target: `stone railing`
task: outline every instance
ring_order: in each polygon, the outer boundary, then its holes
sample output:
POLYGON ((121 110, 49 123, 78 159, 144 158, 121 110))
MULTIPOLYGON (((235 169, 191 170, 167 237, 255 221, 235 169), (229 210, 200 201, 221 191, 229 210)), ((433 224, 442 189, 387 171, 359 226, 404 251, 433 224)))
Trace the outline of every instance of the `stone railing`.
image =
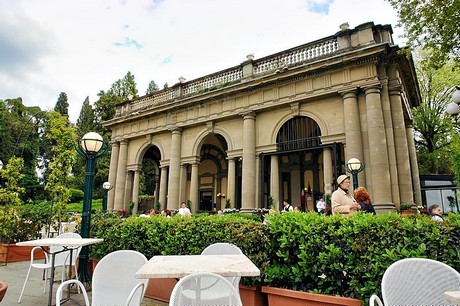
POLYGON ((336 37, 331 37, 308 44, 257 60, 249 60, 238 66, 187 82, 182 82, 175 85, 173 87, 161 90, 151 95, 143 97, 117 105, 117 111, 116 116, 128 114, 141 110, 150 108, 165 103, 174 99, 201 93, 224 87, 229 83, 234 83, 246 77, 252 77, 274 70, 290 66, 297 65, 310 60, 334 53, 338 51, 338 43, 336 37), (244 75, 243 71, 246 65, 252 65, 252 69, 249 67, 249 75, 244 75))
POLYGON ((254 61, 253 73, 258 74, 263 73, 268 71, 301 63, 315 58, 334 53, 338 50, 337 38, 333 38, 325 41, 305 45, 298 48, 289 50, 279 55, 273 56, 268 57, 259 61, 254 61))

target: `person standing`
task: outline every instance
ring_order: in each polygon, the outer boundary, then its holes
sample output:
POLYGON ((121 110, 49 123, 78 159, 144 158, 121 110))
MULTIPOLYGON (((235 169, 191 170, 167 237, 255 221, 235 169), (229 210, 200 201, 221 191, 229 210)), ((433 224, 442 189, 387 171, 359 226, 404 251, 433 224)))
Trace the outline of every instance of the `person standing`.
POLYGON ((181 206, 178 211, 178 214, 182 216, 191 216, 191 212, 189 208, 187 207, 185 202, 183 202, 182 201, 181 206))
POLYGON ((289 203, 287 199, 283 201, 283 207, 284 205, 282 212, 294 211, 293 210, 293 208, 289 203))
POLYGON ((442 211, 440 205, 436 204, 432 204, 434 205, 429 206, 429 215, 432 219, 433 220, 441 222, 445 221, 444 220, 442 216, 442 211))
POLYGON ((354 214, 358 210, 360 209, 360 206, 349 192, 349 188, 351 183, 349 176, 345 175, 340 175, 337 179, 338 188, 333 192, 331 197, 332 209, 332 215, 342 215, 346 216, 354 214))
POLYGON ((376 213, 371 201, 370 196, 366 188, 364 187, 358 187, 354 192, 354 196, 355 200, 360 204, 361 210, 367 213, 371 213, 375 215, 376 213))
POLYGON ((323 197, 321 197, 317 203, 316 205, 317 211, 320 215, 321 214, 325 213, 326 208, 326 204, 323 197))

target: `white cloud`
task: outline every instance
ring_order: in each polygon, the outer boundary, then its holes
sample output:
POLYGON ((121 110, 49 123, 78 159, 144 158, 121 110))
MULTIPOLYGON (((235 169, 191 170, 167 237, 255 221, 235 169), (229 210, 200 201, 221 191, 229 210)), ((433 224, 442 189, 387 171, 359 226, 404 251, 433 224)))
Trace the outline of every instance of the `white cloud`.
MULTIPOLYGON (((54 107, 60 92, 66 92, 69 98, 71 118, 74 122, 87 95, 94 104, 99 90, 108 90, 113 82, 125 76, 128 71, 134 74, 140 95, 144 94, 149 82, 153 79, 161 89, 165 82, 173 86, 180 75, 189 80, 240 64, 248 53, 254 53, 256 58, 262 57, 336 33, 340 24, 347 21, 351 28, 368 21, 378 24, 392 24, 395 31, 396 13, 385 0, 316 0, 312 1, 300 0, 277 1, 273 0, 134 0, 114 1, 70 0, 66 1, 54 0, 0 0, 0 19, 3 23, 0 32, 0 85, 0 99, 22 97, 26 105, 37 105, 48 109, 54 107)), ((397 35, 401 34, 400 30, 393 37, 399 42, 397 35)))

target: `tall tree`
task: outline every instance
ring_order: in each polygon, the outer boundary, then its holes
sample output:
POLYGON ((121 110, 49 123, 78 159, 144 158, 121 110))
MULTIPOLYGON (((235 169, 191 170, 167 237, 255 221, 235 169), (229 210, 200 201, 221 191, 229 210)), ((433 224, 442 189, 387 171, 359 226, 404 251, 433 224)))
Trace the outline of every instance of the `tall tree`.
POLYGON ((72 168, 76 159, 76 151, 74 145, 76 141, 76 134, 74 128, 67 117, 62 115, 57 112, 51 112, 50 118, 48 121, 48 128, 45 137, 55 143, 51 150, 53 154, 49 164, 49 172, 48 179, 45 186, 45 190, 49 192, 57 209, 60 211, 65 210, 66 204, 69 202, 71 194, 68 186, 72 168))
POLYGON ((77 134, 79 138, 81 137, 85 134, 96 129, 95 119, 95 115, 94 110, 90 103, 89 98, 87 96, 82 105, 79 116, 76 122, 77 132, 77 134))
POLYGON ((415 138, 417 149, 420 173, 451 173, 451 165, 449 161, 452 136, 455 132, 454 126, 452 123, 452 117, 446 113, 446 105, 451 102, 451 97, 454 87, 460 80, 460 67, 457 61, 451 60, 443 64, 436 61, 429 50, 421 50, 417 59, 417 71, 422 98, 422 102, 420 106, 416 107, 413 111, 415 138))
POLYGON ((453 56, 460 60, 460 0, 429 0, 425 1, 415 0, 388 0, 391 5, 396 9, 399 19, 399 25, 405 27, 405 35, 408 39, 409 45, 413 47, 427 47, 436 51, 431 55, 443 59, 453 56))
POLYGON ((68 101, 67 94, 63 92, 61 92, 54 108, 54 112, 55 111, 61 114, 61 115, 68 116, 68 111, 69 105, 68 101))
POLYGON ((146 95, 152 94, 153 93, 159 91, 159 87, 158 86, 155 82, 155 81, 151 80, 146 91, 146 95))

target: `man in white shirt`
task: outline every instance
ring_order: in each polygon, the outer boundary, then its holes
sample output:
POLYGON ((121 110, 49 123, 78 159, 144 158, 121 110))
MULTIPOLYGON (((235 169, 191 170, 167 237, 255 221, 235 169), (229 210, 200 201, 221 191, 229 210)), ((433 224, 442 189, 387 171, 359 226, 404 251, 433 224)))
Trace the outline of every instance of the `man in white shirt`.
POLYGON ((321 214, 325 212, 326 206, 326 202, 325 204, 324 198, 321 197, 317 203, 316 206, 318 213, 319 213, 321 214))
POLYGON ((289 204, 288 200, 284 200, 283 203, 284 208, 283 209, 281 212, 283 213, 284 212, 293 211, 293 207, 289 204))
POLYGON ((185 202, 182 202, 181 204, 181 208, 179 208, 178 213, 179 215, 184 216, 191 216, 191 212, 189 208, 187 207, 185 202))

